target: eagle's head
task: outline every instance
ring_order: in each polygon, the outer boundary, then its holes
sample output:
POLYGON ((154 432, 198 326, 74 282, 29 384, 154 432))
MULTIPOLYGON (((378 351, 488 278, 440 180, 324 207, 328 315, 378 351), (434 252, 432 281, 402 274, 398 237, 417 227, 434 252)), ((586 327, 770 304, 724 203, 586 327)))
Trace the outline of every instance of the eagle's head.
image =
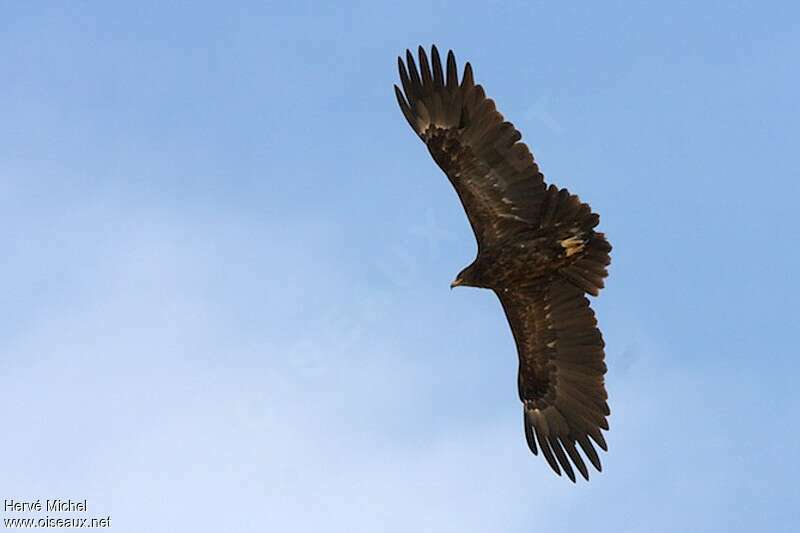
POLYGON ((462 286, 485 287, 485 284, 481 282, 479 270, 476 266, 476 261, 463 269, 459 273, 450 285, 451 289, 455 287, 462 286))

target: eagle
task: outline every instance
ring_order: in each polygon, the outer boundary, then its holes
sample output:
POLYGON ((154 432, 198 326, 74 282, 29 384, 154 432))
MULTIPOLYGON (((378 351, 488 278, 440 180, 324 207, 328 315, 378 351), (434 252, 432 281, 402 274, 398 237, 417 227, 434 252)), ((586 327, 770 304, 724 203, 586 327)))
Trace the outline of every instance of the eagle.
POLYGON ((603 233, 595 231, 600 217, 568 189, 546 184, 529 148, 521 141, 521 133, 497 111, 495 103, 474 80, 472 66, 467 62, 460 80, 453 51, 448 52, 444 70, 437 48, 432 46, 430 60, 422 46, 418 51, 418 67, 410 50, 397 60, 402 88, 394 86, 401 112, 456 190, 477 241, 477 258, 457 275, 450 287, 467 286, 490 289, 498 296, 514 338, 518 354, 518 393, 523 406, 524 432, 528 447, 537 456, 540 449, 549 466, 560 476, 562 472, 575 483, 574 466, 586 481, 590 476, 579 448, 597 471, 603 470, 595 445, 607 452, 607 445, 601 430, 608 430, 609 409, 605 384, 604 341, 586 295, 597 296, 604 285, 612 247, 603 233))

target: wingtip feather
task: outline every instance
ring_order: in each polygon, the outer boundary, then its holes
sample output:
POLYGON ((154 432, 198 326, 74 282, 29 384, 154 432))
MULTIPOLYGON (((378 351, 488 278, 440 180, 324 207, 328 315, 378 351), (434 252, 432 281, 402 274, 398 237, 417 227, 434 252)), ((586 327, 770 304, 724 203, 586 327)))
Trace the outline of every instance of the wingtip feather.
POLYGON ((447 55, 447 88, 452 91, 458 87, 458 78, 456 62, 454 54, 450 49, 447 55))
POLYGON ((461 87, 465 89, 474 86, 474 81, 472 68, 470 62, 466 62, 464 69, 464 72, 462 78, 461 87))

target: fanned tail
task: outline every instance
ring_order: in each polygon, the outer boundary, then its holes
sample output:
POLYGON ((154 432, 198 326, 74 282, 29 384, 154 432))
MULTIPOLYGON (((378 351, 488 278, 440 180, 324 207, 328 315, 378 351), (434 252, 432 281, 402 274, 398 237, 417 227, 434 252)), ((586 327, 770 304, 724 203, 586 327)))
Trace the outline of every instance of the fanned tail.
POLYGON ((577 260, 559 270, 562 275, 575 285, 593 296, 597 296, 604 285, 604 280, 608 275, 607 267, 610 263, 610 252, 613 248, 603 233, 593 231, 599 222, 599 216, 591 211, 590 207, 568 191, 552 185, 547 190, 543 204, 543 212, 540 227, 563 227, 569 236, 561 241, 567 256, 578 255, 577 260))
POLYGON ((562 275, 591 295, 597 296, 604 285, 604 278, 608 276, 607 267, 610 263, 610 252, 612 248, 602 232, 592 232, 585 246, 585 253, 574 263, 562 269, 562 275))

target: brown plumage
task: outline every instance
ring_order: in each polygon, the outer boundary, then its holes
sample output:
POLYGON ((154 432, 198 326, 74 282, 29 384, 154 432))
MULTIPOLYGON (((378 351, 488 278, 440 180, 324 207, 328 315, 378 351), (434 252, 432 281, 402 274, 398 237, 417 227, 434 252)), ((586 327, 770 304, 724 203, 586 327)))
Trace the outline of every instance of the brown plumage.
POLYGON ((432 47, 430 63, 424 49, 419 48, 419 70, 409 50, 404 61, 398 58, 402 89, 394 87, 403 114, 456 189, 476 237, 479 252, 474 262, 460 272, 451 286, 465 285, 492 289, 500 299, 516 343, 519 359, 518 388, 523 407, 525 436, 530 450, 537 455, 539 448, 552 469, 560 475, 562 470, 575 482, 574 466, 588 481, 588 470, 578 448, 598 471, 602 468, 594 445, 607 449, 601 430, 607 430, 609 410, 604 382, 604 343, 585 293, 597 296, 606 277, 611 246, 602 233, 594 231, 600 218, 584 203, 564 189, 546 185, 528 147, 520 141, 521 135, 496 109, 494 103, 474 81, 471 65, 467 62, 460 82, 453 53, 449 52, 444 70, 436 46, 432 47))

